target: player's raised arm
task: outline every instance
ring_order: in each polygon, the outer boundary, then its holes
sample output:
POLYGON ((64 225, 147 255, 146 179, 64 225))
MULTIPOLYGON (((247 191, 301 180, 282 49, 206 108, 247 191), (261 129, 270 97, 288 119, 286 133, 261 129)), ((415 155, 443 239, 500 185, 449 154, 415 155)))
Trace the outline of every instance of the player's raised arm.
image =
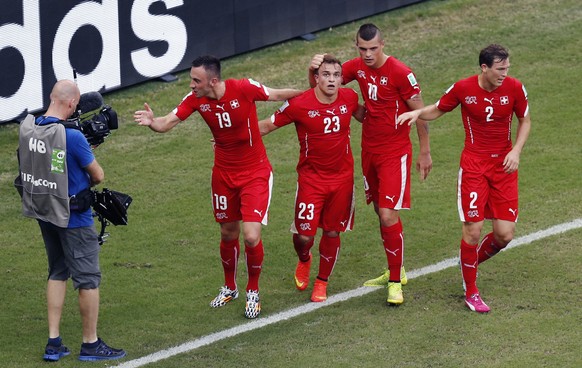
POLYGON ((324 57, 327 54, 318 54, 314 55, 310 63, 310 65, 308 69, 308 79, 309 83, 312 88, 316 86, 316 83, 314 75, 315 70, 319 69, 323 61, 324 57))
POLYGON ((172 112, 163 117, 155 117, 153 111, 147 103, 144 103, 144 110, 139 110, 134 113, 134 120, 139 124, 137 125, 147 126, 154 131, 162 133, 166 132, 170 130, 180 122, 180 119, 172 112))

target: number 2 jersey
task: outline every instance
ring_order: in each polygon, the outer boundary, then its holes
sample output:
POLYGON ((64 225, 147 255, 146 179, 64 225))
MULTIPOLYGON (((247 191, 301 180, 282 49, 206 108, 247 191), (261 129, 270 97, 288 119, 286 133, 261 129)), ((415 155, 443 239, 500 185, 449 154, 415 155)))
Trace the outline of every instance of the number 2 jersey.
POLYGON ((198 111, 211 130, 214 139, 215 153, 214 165, 220 168, 232 170, 246 170, 256 168, 268 163, 268 159, 258 126, 258 120, 255 101, 266 101, 269 97, 266 87, 251 79, 242 79, 238 80, 228 79, 225 83, 225 94, 218 100, 205 97, 197 98, 193 92, 185 96, 181 103, 173 110, 174 114, 182 121, 189 117, 194 111, 198 111))
POLYGON ((395 121, 399 115, 410 110, 405 101, 421 93, 420 87, 416 80, 415 76, 409 67, 391 55, 380 68, 369 68, 360 57, 345 62, 342 67, 343 83, 346 84, 354 80, 358 82, 365 104, 366 109, 362 129, 362 150, 376 154, 386 154, 392 156, 400 156, 411 151, 412 147, 410 136, 410 127, 406 125, 398 126, 395 121))
POLYGON ((448 89, 436 104, 438 109, 445 112, 451 111, 460 104, 465 133, 464 152, 481 157, 497 157, 504 156, 512 149, 511 128, 513 113, 519 118, 525 117, 529 111, 527 93, 521 82, 511 77, 506 77, 501 86, 490 92, 485 90, 479 86, 478 74, 468 78, 458 81, 448 89))
POLYGON ((300 154, 297 171, 300 175, 308 176, 316 180, 323 180, 329 182, 342 182, 348 178, 353 181, 353 169, 354 163, 350 143, 350 121, 353 113, 358 108, 358 94, 350 88, 339 88, 337 100, 330 104, 320 103, 315 94, 315 90, 313 88, 285 102, 283 106, 271 117, 272 121, 275 125, 280 127, 294 122, 300 146, 300 154))

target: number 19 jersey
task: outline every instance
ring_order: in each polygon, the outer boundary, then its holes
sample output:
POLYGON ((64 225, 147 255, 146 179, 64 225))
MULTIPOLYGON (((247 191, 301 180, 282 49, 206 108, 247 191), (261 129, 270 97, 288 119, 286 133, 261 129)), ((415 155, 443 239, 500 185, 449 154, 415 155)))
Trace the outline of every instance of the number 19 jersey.
POLYGON ((240 170, 253 169, 268 163, 266 152, 258 126, 258 120, 255 101, 266 101, 269 97, 266 87, 251 79, 242 79, 238 80, 229 79, 224 82, 226 87, 224 96, 218 100, 205 97, 198 98, 192 92, 184 97, 182 101, 173 111, 180 120, 186 120, 194 111, 198 111, 212 132, 215 146, 215 166, 224 169, 240 170))

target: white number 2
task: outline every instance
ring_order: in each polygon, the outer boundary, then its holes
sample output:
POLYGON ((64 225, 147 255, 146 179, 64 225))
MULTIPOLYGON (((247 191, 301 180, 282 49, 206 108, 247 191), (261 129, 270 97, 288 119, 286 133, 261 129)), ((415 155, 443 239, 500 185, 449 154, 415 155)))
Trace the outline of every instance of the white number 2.
POLYGON ((477 207, 475 204, 475 203, 477 200, 478 196, 477 192, 472 192, 470 193, 471 201, 469 205, 469 208, 474 209, 478 208, 477 207))
POLYGON ((486 106, 485 111, 487 113, 486 122, 490 122, 493 121, 492 116, 494 112, 494 110, 492 106, 486 106))

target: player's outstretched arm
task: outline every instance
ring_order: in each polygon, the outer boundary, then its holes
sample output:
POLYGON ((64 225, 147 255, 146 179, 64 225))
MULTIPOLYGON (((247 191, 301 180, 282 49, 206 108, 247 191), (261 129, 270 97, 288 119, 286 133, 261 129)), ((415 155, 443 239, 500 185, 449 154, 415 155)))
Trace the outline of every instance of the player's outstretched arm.
POLYGON ((172 112, 167 115, 163 117, 155 117, 153 111, 147 103, 144 103, 144 110, 135 111, 134 115, 134 119, 139 125, 143 126, 147 126, 154 131, 162 133, 170 130, 180 122, 180 119, 172 112))
POLYGON ((271 115, 271 117, 259 121, 258 123, 261 136, 263 136, 279 128, 279 126, 276 126, 273 122, 273 118, 271 115))
POLYGON ((404 113, 398 116, 397 121, 397 125, 402 125, 406 123, 410 125, 414 124, 419 118, 425 120, 429 121, 434 120, 446 113, 440 110, 434 104, 422 108, 404 113))
POLYGON ((268 102, 269 101, 282 101, 290 99, 303 93, 305 91, 294 89, 278 89, 270 88, 265 86, 269 94, 268 102))

